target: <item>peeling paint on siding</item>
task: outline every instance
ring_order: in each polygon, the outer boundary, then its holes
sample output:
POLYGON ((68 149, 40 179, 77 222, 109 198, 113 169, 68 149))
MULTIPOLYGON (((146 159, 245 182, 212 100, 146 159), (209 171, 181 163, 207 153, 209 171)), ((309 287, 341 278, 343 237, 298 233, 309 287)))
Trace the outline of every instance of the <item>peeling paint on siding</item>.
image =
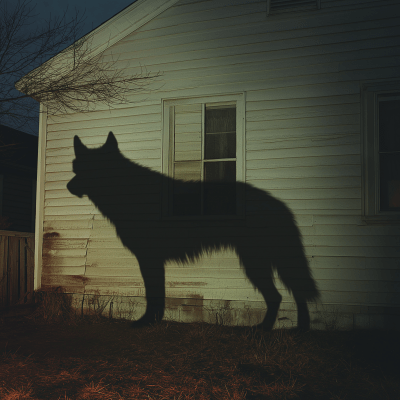
POLYGON ((54 232, 54 231, 52 232, 48 232, 43 235, 43 239, 45 240, 46 239, 56 238, 60 237, 60 234, 58 232, 54 232))

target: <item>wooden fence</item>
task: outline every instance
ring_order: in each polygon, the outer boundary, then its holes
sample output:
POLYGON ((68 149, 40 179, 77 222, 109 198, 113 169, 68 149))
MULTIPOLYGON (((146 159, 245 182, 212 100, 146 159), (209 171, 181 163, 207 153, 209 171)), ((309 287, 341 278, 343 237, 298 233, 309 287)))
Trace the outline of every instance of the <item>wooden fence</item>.
POLYGON ((0 230, 0 306, 9 306, 30 301, 32 297, 34 284, 34 233, 16 232, 0 230))

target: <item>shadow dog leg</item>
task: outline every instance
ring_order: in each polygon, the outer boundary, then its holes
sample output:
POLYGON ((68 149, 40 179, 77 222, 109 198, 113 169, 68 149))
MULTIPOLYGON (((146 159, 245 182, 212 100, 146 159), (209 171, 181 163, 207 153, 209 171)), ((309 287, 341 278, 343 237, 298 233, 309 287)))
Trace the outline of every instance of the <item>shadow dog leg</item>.
POLYGON ((144 282, 146 293, 147 305, 145 314, 138 320, 133 322, 131 326, 134 327, 148 325, 162 320, 163 318, 165 306, 165 270, 162 262, 152 260, 144 262, 139 260, 140 268, 144 282))

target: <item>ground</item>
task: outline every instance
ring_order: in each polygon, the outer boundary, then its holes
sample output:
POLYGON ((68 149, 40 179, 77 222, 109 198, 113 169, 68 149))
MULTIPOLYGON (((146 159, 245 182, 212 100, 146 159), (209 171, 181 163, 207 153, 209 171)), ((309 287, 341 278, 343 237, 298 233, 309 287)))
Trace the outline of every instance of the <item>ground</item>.
POLYGON ((257 329, 204 324, 186 324, 166 321, 147 327, 132 328, 129 321, 109 319, 97 316, 74 318, 48 318, 44 312, 28 308, 18 315, 11 313, 0 315, 0 398, 4 400, 71 399, 219 399, 251 400, 260 399, 350 399, 399 399, 400 377, 398 332, 370 331, 320 331, 298 332, 291 330, 277 330, 266 332, 257 329))

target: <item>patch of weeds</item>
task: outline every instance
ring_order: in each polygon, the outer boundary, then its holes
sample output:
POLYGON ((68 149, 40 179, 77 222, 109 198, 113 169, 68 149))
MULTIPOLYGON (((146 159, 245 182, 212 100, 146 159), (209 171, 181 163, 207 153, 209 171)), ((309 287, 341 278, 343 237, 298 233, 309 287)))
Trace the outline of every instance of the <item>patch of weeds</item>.
MULTIPOLYGON (((87 306, 85 312, 87 317, 91 320, 97 321, 105 317, 104 312, 107 306, 108 306, 112 303, 113 305, 114 296, 108 296, 100 295, 98 291, 92 294, 85 295, 83 299, 86 298, 86 302, 87 306)), ((113 312, 109 311, 109 318, 112 313, 113 312)))
POLYGON ((209 307, 204 307, 204 311, 208 312, 209 316, 208 320, 213 324, 217 325, 218 326, 228 326, 233 325, 233 311, 234 311, 231 307, 229 303, 227 301, 223 307, 215 308, 211 306, 209 307))
POLYGON ((336 308, 332 308, 331 305, 328 311, 325 306, 326 305, 320 304, 319 303, 318 307, 320 310, 318 312, 318 318, 314 319, 313 323, 321 323, 325 331, 333 332, 334 331, 338 331, 339 329, 339 310, 336 308))
POLYGON ((50 291, 36 291, 34 294, 34 300, 37 305, 36 310, 30 315, 26 317, 36 322, 49 323, 76 323, 76 311, 72 306, 72 296, 65 293, 61 287, 55 289, 50 291))
POLYGON ((137 307, 136 301, 136 297, 119 297, 116 295, 110 304, 110 308, 112 311, 108 313, 111 318, 123 319, 126 320, 131 320, 135 319, 135 315, 137 307), (111 305, 112 302, 112 307, 111 305))

